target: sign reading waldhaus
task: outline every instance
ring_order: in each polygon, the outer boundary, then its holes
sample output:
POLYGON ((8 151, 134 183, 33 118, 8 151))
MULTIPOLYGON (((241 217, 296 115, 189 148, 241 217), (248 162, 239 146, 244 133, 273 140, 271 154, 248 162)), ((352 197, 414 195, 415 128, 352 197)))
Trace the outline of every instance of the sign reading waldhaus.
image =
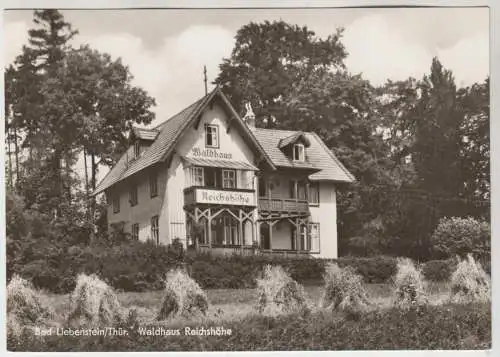
POLYGON ((337 258, 336 185, 341 182, 350 182, 355 179, 339 162, 315 133, 256 128, 251 106, 245 118, 240 118, 220 89, 216 88, 206 96, 154 129, 133 129, 130 136, 130 148, 97 187, 94 194, 105 192, 108 199, 108 225, 123 221, 126 230, 139 240, 151 239, 158 244, 169 244, 178 237, 186 247, 218 253, 264 254, 307 255, 329 258, 337 258))

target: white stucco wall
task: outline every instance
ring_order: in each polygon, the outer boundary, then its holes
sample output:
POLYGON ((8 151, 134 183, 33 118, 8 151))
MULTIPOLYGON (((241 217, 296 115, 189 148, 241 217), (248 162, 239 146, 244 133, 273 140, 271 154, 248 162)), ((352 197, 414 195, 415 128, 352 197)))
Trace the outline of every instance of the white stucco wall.
POLYGON ((313 256, 324 258, 338 258, 337 239, 337 217, 336 194, 334 183, 322 182, 320 184, 320 202, 319 206, 310 206, 311 222, 318 223, 320 224, 320 253, 313 256))
MULTIPOLYGON (((158 190, 158 196, 151 198, 150 193, 150 176, 151 170, 147 169, 136 174, 122 182, 114 186, 110 192, 110 199, 108 203, 107 211, 108 225, 120 222, 125 222, 124 231, 131 233, 131 226, 137 222, 139 225, 139 240, 144 241, 151 237, 151 218, 156 215, 160 215, 164 201, 166 186, 166 176, 167 170, 163 165, 156 168, 158 176, 157 180, 158 190), (129 200, 129 192, 132 182, 137 183, 138 197, 138 202, 135 206, 131 206, 129 200), (117 214, 113 212, 113 203, 111 198, 115 195, 118 195, 120 199, 120 210, 117 214)), ((159 238, 162 243, 166 241, 166 236, 160 221, 159 223, 159 238)))
MULTIPOLYGON (((186 233, 186 215, 183 208, 184 204, 184 190, 186 181, 185 174, 185 169, 181 159, 182 156, 193 157, 193 148, 198 148, 205 151, 205 124, 214 124, 219 126, 219 148, 214 150, 223 153, 231 153, 231 160, 237 161, 241 161, 254 164, 254 154, 243 139, 235 125, 227 133, 228 123, 228 117, 223 108, 218 105, 214 105, 211 109, 209 107, 202 115, 201 120, 197 128, 192 127, 187 129, 187 131, 180 139, 176 147, 167 178, 167 203, 164 207, 161 216, 161 220, 168 228, 168 236, 173 238, 178 237, 185 243, 186 233)), ((251 231, 251 226, 247 226, 246 232, 245 243, 252 244, 251 231)))

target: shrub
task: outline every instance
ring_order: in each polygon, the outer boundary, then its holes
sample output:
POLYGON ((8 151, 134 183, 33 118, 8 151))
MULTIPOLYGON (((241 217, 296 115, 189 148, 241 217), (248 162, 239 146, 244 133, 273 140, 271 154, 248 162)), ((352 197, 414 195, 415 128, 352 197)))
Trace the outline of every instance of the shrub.
POLYGON ((370 304, 368 296, 363 285, 362 277, 356 273, 355 269, 349 266, 341 268, 335 263, 326 265, 324 276, 324 291, 322 299, 322 303, 323 307, 333 310, 338 309, 356 315, 366 310, 370 304))
POLYGON ((427 303, 426 294, 426 285, 420 270, 416 268, 411 259, 407 258, 398 258, 397 273, 394 280, 395 286, 395 297, 394 302, 396 306, 407 308, 418 304, 427 303))
POLYGON ((187 273, 179 269, 167 272, 165 283, 165 293, 160 311, 157 317, 158 320, 163 320, 173 315, 189 316, 196 312, 200 312, 206 314, 208 307, 208 299, 205 293, 200 287, 196 281, 189 277, 187 273))
POLYGON ((275 315, 283 313, 301 312, 304 313, 308 311, 303 287, 290 277, 290 275, 280 266, 266 265, 263 272, 262 278, 257 280, 258 297, 257 308, 259 312, 268 315, 275 315))
POLYGON ((340 267, 346 266, 350 266, 356 269, 356 270, 363 278, 366 283, 384 283, 396 273, 397 267, 397 262, 396 258, 384 256, 377 256, 375 257, 366 258, 352 257, 340 258, 336 261, 340 267))
POLYGON ((95 275, 90 275, 80 274, 77 278, 76 287, 71 297, 71 312, 68 318, 68 322, 72 325, 111 326, 119 323, 123 320, 121 308, 117 297, 114 291, 104 282, 95 275))
POLYGON ((489 302, 491 298, 490 278, 489 277, 482 268, 480 263, 475 261, 472 255, 468 255, 467 258, 459 262, 451 278, 451 301, 458 303, 481 302, 489 302))
POLYGON ((427 261, 422 267, 422 273, 426 280, 435 281, 448 281, 450 278, 456 263, 454 259, 449 259, 447 260, 435 260, 427 261))
POLYGON ((51 315, 50 310, 41 303, 40 295, 28 281, 17 275, 14 275, 7 286, 7 312, 8 316, 7 321, 7 327, 9 332, 15 335, 19 335, 25 327, 30 327, 39 326, 46 323, 51 315))
POLYGON ((452 257, 456 255, 463 257, 470 253, 479 256, 489 255, 490 251, 490 241, 491 237, 490 230, 490 225, 486 222, 480 222, 471 217, 463 218, 457 217, 445 218, 441 219, 437 227, 430 238, 435 252, 445 258, 452 257))

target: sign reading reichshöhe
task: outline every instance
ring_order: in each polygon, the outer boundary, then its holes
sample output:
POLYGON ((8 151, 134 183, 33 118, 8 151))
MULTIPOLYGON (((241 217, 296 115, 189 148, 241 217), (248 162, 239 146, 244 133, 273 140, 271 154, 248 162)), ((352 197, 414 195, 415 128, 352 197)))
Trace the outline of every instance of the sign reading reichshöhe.
POLYGON ((192 153, 193 157, 198 157, 216 159, 224 159, 231 160, 232 158, 232 154, 230 153, 221 152, 217 150, 213 149, 206 149, 202 150, 196 147, 192 149, 192 153))
POLYGON ((250 206, 255 206, 254 197, 254 193, 250 192, 245 192, 223 191, 218 190, 196 189, 196 203, 219 204, 231 205, 250 206))

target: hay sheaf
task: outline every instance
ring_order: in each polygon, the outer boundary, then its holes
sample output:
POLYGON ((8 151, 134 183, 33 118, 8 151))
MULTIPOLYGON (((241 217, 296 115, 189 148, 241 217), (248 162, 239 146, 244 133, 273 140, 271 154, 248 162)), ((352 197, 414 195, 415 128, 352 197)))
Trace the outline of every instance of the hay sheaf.
POLYGON ((490 278, 486 272, 483 269, 480 263, 475 261, 473 257, 469 254, 466 259, 459 262, 451 277, 451 293, 450 300, 455 303, 486 302, 491 301, 491 283, 490 278))
POLYGON ((191 278, 187 273, 182 270, 178 269, 167 272, 165 283, 165 293, 160 311, 157 317, 157 320, 163 320, 173 316, 190 316, 197 313, 205 315, 208 309, 208 299, 205 292, 201 288, 196 281, 191 278))
POLYGON ((362 278, 353 268, 349 266, 341 268, 335 263, 330 263, 325 266, 325 272, 323 276, 324 282, 324 290, 322 298, 322 307, 331 310, 339 310, 356 315, 367 310, 371 304, 368 294, 365 289, 362 278))
POLYGON ((273 315, 297 312, 306 313, 310 310, 307 305, 303 287, 291 278, 289 274, 280 266, 276 266, 266 265, 261 279, 257 279, 258 301, 257 306, 258 312, 267 315, 273 315))
POLYGON ((426 291, 427 289, 427 285, 420 269, 416 267, 411 259, 407 258, 398 258, 397 265, 397 272, 394 280, 395 290, 394 303, 397 307, 406 308, 427 303, 428 299, 426 291))
POLYGON ((51 321, 52 313, 48 307, 43 305, 41 300, 40 293, 34 288, 30 282, 15 274, 7 286, 7 333, 16 336, 21 335, 27 329, 33 329, 37 327, 51 326, 51 321))
POLYGON ((113 289, 109 286, 97 276, 93 274, 89 276, 81 273, 77 278, 76 286, 71 296, 71 312, 68 318, 69 324, 73 326, 91 325, 94 326, 111 326, 115 324, 120 323, 123 319, 122 309, 119 302, 116 294, 113 289))

